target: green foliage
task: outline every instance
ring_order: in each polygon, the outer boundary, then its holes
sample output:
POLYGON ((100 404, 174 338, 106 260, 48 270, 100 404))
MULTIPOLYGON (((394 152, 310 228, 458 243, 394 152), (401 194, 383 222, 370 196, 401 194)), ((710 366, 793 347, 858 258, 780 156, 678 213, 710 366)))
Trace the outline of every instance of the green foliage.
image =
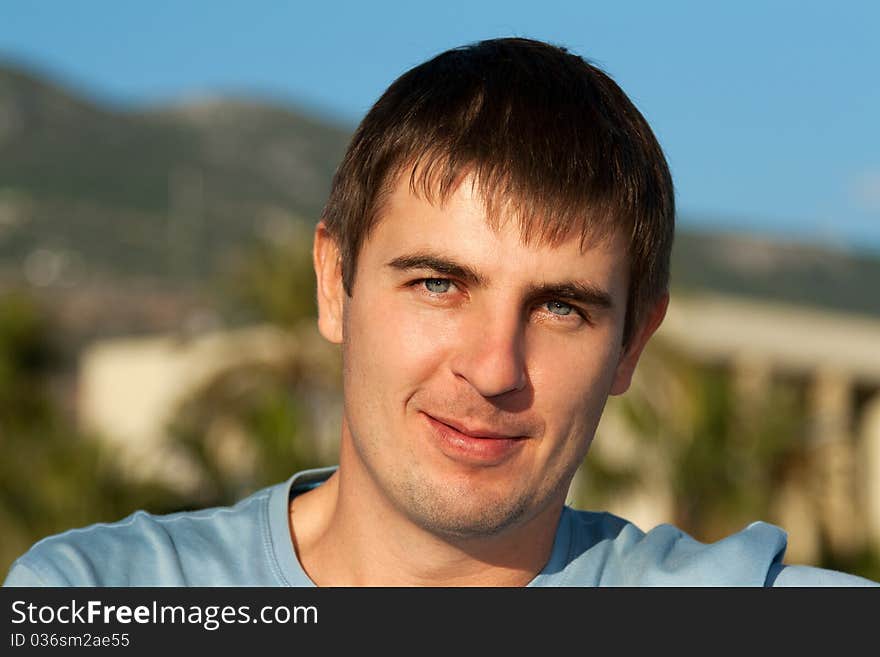
MULTIPOLYGON (((594 448, 582 464, 575 504, 585 508, 612 508, 616 500, 643 487, 645 480, 669 482, 674 516, 668 519, 702 542, 719 540, 755 520, 775 521, 777 499, 787 484, 802 485, 804 473, 811 472, 811 451, 806 439, 808 415, 804 388, 792 380, 768 378, 737 382, 729 369, 699 363, 677 354, 659 339, 646 352, 633 388, 623 397, 609 402, 611 411, 623 419, 629 439, 635 441, 635 447, 626 459, 613 459, 594 448)), ((880 554, 874 545, 854 554, 837 554, 821 526, 818 565, 877 580, 880 573, 880 554)), ((597 437, 598 441, 624 438, 611 435, 597 437)), ((816 506, 817 522, 821 510, 816 506)))
POLYGON ((321 465, 314 444, 314 432, 305 400, 308 395, 294 369, 281 365, 277 367, 256 366, 242 367, 222 374, 196 393, 182 405, 169 429, 170 434, 201 472, 203 481, 200 494, 200 503, 208 505, 229 504, 258 489, 285 479, 296 471, 321 465))
POLYGON ((159 513, 177 510, 185 506, 185 500, 162 486, 127 481, 118 473, 112 451, 92 437, 79 434, 60 418, 55 417, 48 421, 30 422, 27 429, 0 432, 0 447, 4 455, 0 467, 0 532, 4 536, 0 546, 0 571, 4 572, 14 559, 40 538, 72 528, 99 522, 116 521, 138 509, 147 509, 159 513))
POLYGON ((867 547, 853 554, 845 556, 835 554, 826 544, 823 548, 824 557, 822 567, 858 575, 880 583, 880 551, 867 547))
POLYGON ((226 304, 256 320, 289 328, 306 318, 317 316, 314 273, 311 254, 312 238, 312 228, 305 221, 289 217, 278 217, 269 230, 256 240, 253 247, 243 252, 224 280, 224 284, 220 294, 226 304))
POLYGON ((44 375, 51 365, 55 356, 48 342, 48 328, 43 321, 36 305, 22 294, 13 292, 0 296, 0 431, 11 431, 32 421, 45 421, 51 413, 43 388, 45 384, 44 375))
MULTIPOLYGON (((768 516, 777 475, 788 459, 797 458, 798 419, 802 413, 795 398, 781 386, 771 385, 761 399, 747 401, 737 398, 729 371, 697 363, 681 356, 658 340, 645 352, 634 387, 621 398, 609 402, 609 411, 620 417, 626 427, 627 439, 637 444, 630 457, 609 462, 602 455, 602 451, 594 449, 582 465, 588 498, 581 502, 594 506, 610 504, 615 497, 640 487, 645 477, 659 472, 671 482, 676 524, 699 538, 707 540, 740 528, 743 522, 768 516)), ((617 435, 596 439, 621 440, 617 435)))
POLYGON ((748 400, 736 399, 729 372, 707 367, 695 373, 692 390, 696 410, 690 436, 675 437, 676 450, 673 456, 674 477, 673 481, 679 524, 707 540, 715 540, 756 519, 765 519, 771 516, 774 493, 781 482, 779 474, 804 457, 800 431, 804 412, 795 393, 783 385, 770 383, 759 399, 748 400))
MULTIPOLYGON (((314 411, 309 402, 317 389, 326 386, 326 381, 313 380, 303 359, 292 363, 280 355, 274 364, 245 365, 223 372, 194 393, 179 408, 169 428, 169 435, 201 473, 200 504, 230 504, 255 490, 287 478, 295 471, 327 464, 320 461, 315 443, 314 411)), ((302 339, 304 322, 313 325, 317 315, 311 245, 313 228, 308 222, 278 211, 269 216, 260 234, 229 270, 229 275, 222 279, 217 295, 226 309, 226 315, 241 321, 267 323, 283 328, 302 339)))
POLYGON ((50 328, 36 305, 21 293, 0 295, 0 454, 0 537, 0 573, 5 573, 12 561, 38 539, 70 528, 102 521, 115 521, 139 508, 147 508, 157 512, 176 510, 184 501, 161 486, 140 484, 123 480, 114 466, 115 454, 103 443, 72 428, 72 422, 60 412, 58 403, 49 392, 49 381, 53 371, 56 351, 49 339, 50 328))

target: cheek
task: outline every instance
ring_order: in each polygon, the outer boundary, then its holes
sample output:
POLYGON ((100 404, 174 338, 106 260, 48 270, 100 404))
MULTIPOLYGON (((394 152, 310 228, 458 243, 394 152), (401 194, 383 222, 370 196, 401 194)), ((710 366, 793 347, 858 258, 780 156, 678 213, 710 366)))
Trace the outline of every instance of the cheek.
POLYGON ((413 387, 431 376, 442 362, 448 345, 457 333, 447 322, 439 321, 436 313, 412 308, 400 300, 365 296, 356 303, 352 300, 346 318, 345 362, 348 376, 358 378, 360 385, 371 386, 373 395, 396 397, 395 392, 411 394, 413 387))
POLYGON ((553 435, 568 436, 579 442, 584 435, 592 435, 605 404, 613 382, 617 364, 617 352, 605 336, 597 332, 591 339, 568 343, 557 339, 533 344, 534 356, 531 360, 530 374, 535 390, 535 402, 549 426, 554 426, 553 435))

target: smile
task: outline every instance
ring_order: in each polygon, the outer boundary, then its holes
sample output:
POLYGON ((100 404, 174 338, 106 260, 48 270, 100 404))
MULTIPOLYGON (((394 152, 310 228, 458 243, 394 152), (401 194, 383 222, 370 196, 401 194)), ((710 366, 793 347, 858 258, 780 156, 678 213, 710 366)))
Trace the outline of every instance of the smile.
POLYGON ((514 436, 486 429, 466 429, 463 427, 453 426, 446 421, 442 421, 422 412, 430 429, 429 433, 435 446, 446 456, 455 461, 471 465, 489 466, 501 464, 518 453, 526 441, 525 436, 514 436))

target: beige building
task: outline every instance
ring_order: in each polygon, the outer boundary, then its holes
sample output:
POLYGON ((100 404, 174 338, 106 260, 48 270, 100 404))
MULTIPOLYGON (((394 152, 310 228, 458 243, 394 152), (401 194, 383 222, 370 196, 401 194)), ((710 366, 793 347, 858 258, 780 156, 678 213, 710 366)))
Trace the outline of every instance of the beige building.
MULTIPOLYGON (((109 339, 96 342, 81 354, 78 387, 78 419, 83 430, 96 433, 117 448, 122 460, 121 466, 127 475, 141 479, 157 479, 186 493, 199 486, 198 470, 168 437, 168 425, 185 402, 220 376, 244 367, 259 366, 281 369, 300 368, 311 380, 329 387, 335 385, 338 355, 333 347, 321 339, 314 327, 307 325, 297 331, 286 331, 268 324, 225 331, 213 331, 190 337, 171 335, 109 339)), ((334 422, 322 422, 316 441, 330 451, 338 431, 334 422)), ((338 416, 338 408, 335 413, 327 413, 328 418, 338 416)))
MULTIPOLYGON (((739 395, 746 403, 750 395, 760 395, 775 376, 803 387, 809 416, 803 436, 809 457, 807 469, 783 484, 776 501, 774 520, 789 531, 789 558, 803 562, 816 561, 823 531, 837 553, 855 553, 867 545, 880 546, 880 319, 713 294, 676 297, 656 339, 689 358, 730 369, 739 395)), ((632 431, 611 400, 590 456, 611 463, 642 463, 643 484, 630 491, 609 508, 647 528, 672 519, 673 499, 669 479, 663 476, 663 458, 629 435, 632 431)), ((673 382, 651 363, 651 353, 647 353, 634 382, 634 389, 668 404, 679 404, 673 382)))

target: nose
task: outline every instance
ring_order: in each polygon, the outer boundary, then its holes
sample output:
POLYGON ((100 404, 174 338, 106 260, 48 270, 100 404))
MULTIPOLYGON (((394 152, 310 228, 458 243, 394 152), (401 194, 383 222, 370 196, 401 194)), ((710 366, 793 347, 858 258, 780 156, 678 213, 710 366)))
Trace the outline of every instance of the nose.
POLYGON ((455 375, 466 380, 484 397, 494 397, 508 392, 520 390, 526 386, 525 343, 524 327, 519 317, 496 317, 494 319, 476 318, 465 327, 459 337, 459 343, 452 362, 452 370, 455 375))

